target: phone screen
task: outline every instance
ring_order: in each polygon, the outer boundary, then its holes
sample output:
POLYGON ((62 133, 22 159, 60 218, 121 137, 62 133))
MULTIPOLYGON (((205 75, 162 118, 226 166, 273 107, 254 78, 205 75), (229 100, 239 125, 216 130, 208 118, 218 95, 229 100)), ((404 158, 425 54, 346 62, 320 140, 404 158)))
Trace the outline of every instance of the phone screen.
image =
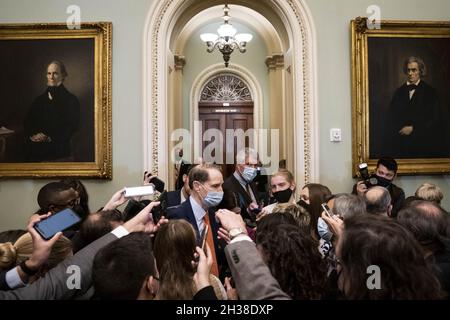
POLYGON ((56 233, 64 230, 77 223, 81 220, 79 216, 71 209, 67 208, 53 215, 48 218, 37 223, 34 227, 43 238, 47 240, 53 237, 56 233))

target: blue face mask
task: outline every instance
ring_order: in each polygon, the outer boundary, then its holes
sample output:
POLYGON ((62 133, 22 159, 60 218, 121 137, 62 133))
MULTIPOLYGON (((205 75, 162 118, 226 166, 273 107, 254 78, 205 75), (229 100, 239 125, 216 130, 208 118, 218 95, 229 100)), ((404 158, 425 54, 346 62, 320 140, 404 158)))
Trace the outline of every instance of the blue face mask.
POLYGON ((203 200, 203 204, 209 208, 219 205, 223 198, 224 192, 220 192, 208 191, 207 195, 203 200))
POLYGON ((257 174, 257 169, 255 168, 249 167, 245 167, 242 174, 243 178, 249 183, 253 181, 257 174))

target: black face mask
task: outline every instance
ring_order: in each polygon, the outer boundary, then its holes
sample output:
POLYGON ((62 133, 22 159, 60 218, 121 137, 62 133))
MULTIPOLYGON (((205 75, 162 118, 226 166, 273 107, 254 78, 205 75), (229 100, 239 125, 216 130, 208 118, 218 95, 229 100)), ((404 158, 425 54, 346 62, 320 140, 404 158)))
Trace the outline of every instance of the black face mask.
POLYGON ((309 212, 310 212, 310 204, 307 203, 303 200, 299 200, 297 203, 298 205, 302 207, 309 212))
POLYGON ((373 176, 377 179, 377 183, 376 185, 386 188, 388 188, 392 183, 392 181, 383 177, 376 175, 373 176))
POLYGON ((276 192, 273 193, 274 198, 276 199, 278 203, 287 203, 291 197, 291 196, 293 192, 289 187, 288 189, 276 192))

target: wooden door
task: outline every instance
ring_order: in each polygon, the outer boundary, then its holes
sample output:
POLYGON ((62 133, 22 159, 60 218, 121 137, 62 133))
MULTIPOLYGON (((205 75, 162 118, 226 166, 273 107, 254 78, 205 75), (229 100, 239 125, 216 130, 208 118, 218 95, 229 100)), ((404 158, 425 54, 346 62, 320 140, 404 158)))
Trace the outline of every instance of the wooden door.
MULTIPOLYGON (((199 103, 199 118, 202 122, 202 138, 205 131, 211 128, 219 129, 222 133, 224 141, 222 148, 222 158, 224 162, 221 166, 224 178, 225 179, 234 172, 234 161, 237 150, 237 139, 235 136, 231 141, 227 141, 226 136, 226 129, 242 129, 244 132, 253 127, 253 103, 229 103, 225 108, 222 103, 199 103), (229 159, 233 159, 233 163, 225 163, 227 158, 227 151, 229 159)), ((212 141, 202 141, 202 155, 205 148, 212 141)), ((254 147, 246 136, 245 147, 254 147)), ((212 155, 215 156, 214 152, 212 155)))

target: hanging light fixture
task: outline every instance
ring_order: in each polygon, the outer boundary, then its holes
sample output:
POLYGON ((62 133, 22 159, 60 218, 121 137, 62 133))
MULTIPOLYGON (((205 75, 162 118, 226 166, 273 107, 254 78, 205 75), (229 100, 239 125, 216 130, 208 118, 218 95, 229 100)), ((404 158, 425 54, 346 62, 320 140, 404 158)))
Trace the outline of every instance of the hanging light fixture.
POLYGON ((230 17, 228 14, 229 10, 228 6, 226 3, 223 10, 224 12, 223 18, 224 22, 217 30, 218 34, 210 33, 205 33, 200 35, 201 40, 207 45, 207 52, 212 53, 216 47, 222 53, 225 64, 225 67, 228 67, 231 53, 237 48, 241 53, 246 52, 246 47, 247 43, 251 41, 253 37, 250 33, 241 33, 237 34, 237 30, 229 23, 230 17))

